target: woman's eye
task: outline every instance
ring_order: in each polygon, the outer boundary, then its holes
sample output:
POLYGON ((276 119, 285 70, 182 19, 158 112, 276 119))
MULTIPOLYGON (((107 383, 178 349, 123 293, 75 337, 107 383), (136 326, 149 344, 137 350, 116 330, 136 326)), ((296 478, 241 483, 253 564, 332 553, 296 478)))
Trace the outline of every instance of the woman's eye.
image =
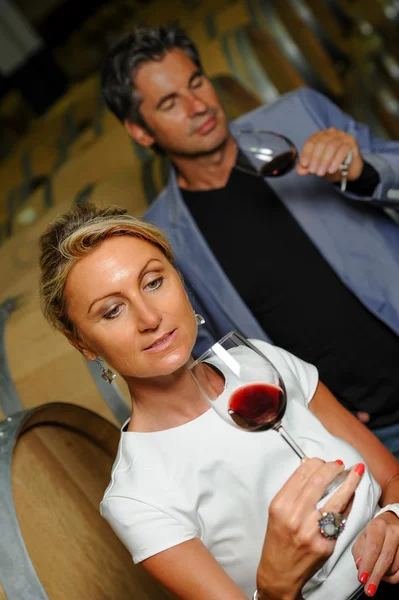
POLYGON ((163 277, 159 277, 146 284, 145 289, 148 289, 149 291, 153 291, 157 289, 162 285, 163 281, 163 277))
POLYGON ((116 306, 112 308, 107 312, 104 314, 104 318, 107 319, 113 319, 117 317, 120 314, 122 307, 121 305, 116 305, 116 306))

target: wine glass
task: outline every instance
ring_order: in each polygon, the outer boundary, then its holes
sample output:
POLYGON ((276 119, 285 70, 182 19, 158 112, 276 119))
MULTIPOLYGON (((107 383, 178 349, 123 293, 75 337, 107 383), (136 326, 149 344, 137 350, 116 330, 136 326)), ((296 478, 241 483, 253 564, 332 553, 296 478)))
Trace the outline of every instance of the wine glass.
MULTIPOLYGON (((272 429, 276 430, 301 460, 307 457, 285 429, 281 422, 286 409, 287 395, 283 379, 273 363, 247 339, 234 330, 226 335, 190 365, 189 369, 202 394, 210 405, 228 424, 247 431, 256 432, 272 429)), ((337 488, 346 478, 351 470, 347 469, 338 474, 325 490, 323 498, 337 488)))
POLYGON ((269 131, 240 129, 234 137, 238 147, 238 153, 235 167, 247 173, 258 176, 265 177, 278 177, 284 175, 292 170, 296 163, 298 155, 298 150, 292 141, 288 138, 281 134, 269 131))

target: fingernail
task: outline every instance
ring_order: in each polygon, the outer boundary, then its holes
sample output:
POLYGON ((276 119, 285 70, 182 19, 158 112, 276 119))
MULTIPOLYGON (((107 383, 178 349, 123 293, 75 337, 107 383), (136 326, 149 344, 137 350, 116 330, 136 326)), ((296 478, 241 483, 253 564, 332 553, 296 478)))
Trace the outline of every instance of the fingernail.
POLYGON ((354 469, 354 471, 359 477, 363 475, 365 469, 365 465, 363 463, 359 463, 354 469))
POLYGON ((343 465, 344 465, 343 461, 340 459, 335 460, 336 463, 342 466, 343 465))
POLYGON ((368 595, 373 596, 375 595, 377 587, 375 584, 371 584, 367 587, 367 591, 368 595))
POLYGON ((355 563, 356 568, 358 568, 360 563, 362 559, 362 557, 358 557, 358 558, 355 563))
MULTIPOLYGON (((364 572, 361 573, 359 580, 363 585, 366 584, 369 577, 369 573, 364 571, 364 572)), ((373 585, 375 584, 370 584, 373 585)), ((371 587, 370 585, 369 587, 371 587)))

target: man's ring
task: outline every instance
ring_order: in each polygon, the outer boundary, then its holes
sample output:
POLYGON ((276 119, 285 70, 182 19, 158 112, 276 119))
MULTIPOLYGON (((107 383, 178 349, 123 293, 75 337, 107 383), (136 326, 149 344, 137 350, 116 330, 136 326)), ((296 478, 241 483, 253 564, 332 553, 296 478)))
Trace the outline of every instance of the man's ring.
POLYGON ((344 529, 346 520, 340 513, 324 512, 322 514, 322 518, 318 520, 320 533, 328 539, 337 539, 344 529))

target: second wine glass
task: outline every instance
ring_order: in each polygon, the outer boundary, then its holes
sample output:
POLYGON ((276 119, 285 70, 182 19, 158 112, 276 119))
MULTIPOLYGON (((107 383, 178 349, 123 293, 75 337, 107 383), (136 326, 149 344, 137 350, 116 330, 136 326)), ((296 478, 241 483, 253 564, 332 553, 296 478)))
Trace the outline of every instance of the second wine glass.
POLYGON ((238 148, 238 154, 235 167, 250 174, 265 177, 279 177, 284 175, 291 171, 295 166, 298 156, 298 151, 294 143, 284 135, 270 131, 242 129, 238 131, 235 138, 238 148))

